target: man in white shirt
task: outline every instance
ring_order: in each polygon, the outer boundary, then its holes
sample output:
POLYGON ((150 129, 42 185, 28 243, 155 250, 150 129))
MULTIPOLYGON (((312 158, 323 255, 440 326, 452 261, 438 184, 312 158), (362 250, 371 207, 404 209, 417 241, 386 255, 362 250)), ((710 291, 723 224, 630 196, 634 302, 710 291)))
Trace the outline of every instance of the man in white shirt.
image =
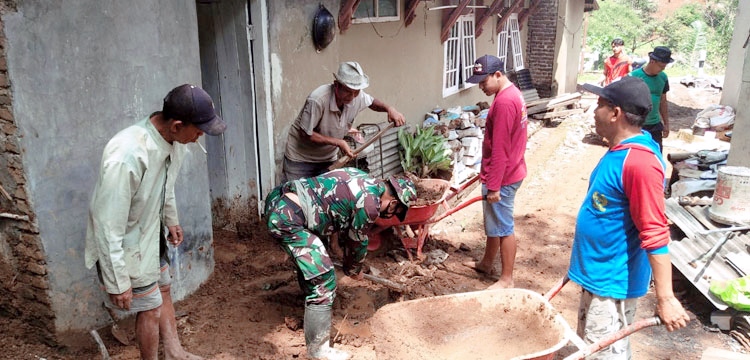
POLYGON ((183 242, 183 230, 179 224, 174 195, 174 186, 188 143, 195 142, 204 134, 219 135, 227 128, 225 122, 216 115, 212 99, 203 89, 186 83, 171 90, 164 99, 163 109, 116 134, 108 143, 103 152, 99 176, 91 202, 86 236, 85 263, 88 269, 95 265, 104 290, 109 294, 104 303, 119 318, 136 313, 136 338, 142 359, 157 359, 160 336, 167 359, 202 359, 185 351, 179 342, 170 290, 171 278, 166 250, 168 240, 175 248, 183 242))

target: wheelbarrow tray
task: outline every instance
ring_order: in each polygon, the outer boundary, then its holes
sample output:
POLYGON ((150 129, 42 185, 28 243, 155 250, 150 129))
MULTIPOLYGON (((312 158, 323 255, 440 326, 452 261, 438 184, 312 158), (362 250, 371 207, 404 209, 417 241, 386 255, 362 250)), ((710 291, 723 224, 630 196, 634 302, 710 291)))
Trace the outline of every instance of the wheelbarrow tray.
POLYGON ((404 221, 400 221, 397 217, 385 218, 378 218, 375 223, 377 227, 387 227, 401 225, 408 225, 425 223, 433 217, 441 204, 443 204, 450 192, 450 184, 448 181, 440 179, 420 179, 420 187, 428 188, 434 191, 442 191, 442 196, 430 204, 411 206, 407 211, 404 221))
POLYGON ((379 309, 372 318, 377 359, 460 359, 464 360, 477 359, 552 359, 557 351, 568 342, 568 334, 572 331, 560 314, 554 309, 546 298, 535 292, 523 289, 497 289, 439 296, 389 304, 379 309))

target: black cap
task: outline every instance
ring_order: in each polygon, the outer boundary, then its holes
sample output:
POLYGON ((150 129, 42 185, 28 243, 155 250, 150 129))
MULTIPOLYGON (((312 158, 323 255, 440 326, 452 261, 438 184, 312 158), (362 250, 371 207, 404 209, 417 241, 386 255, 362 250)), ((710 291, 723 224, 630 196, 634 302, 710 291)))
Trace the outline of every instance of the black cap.
POLYGON ((479 83, 485 79, 488 75, 493 74, 498 71, 504 72, 504 62, 497 57, 490 55, 485 55, 475 60, 473 69, 473 73, 471 77, 467 79, 467 82, 472 83, 479 83))
POLYGON ((649 52, 649 57, 654 60, 659 62, 666 63, 671 63, 675 60, 671 58, 671 51, 668 47, 662 46, 655 47, 653 52, 649 52))
POLYGON ((183 84, 171 90, 164 99, 162 112, 165 119, 174 119, 194 124, 201 130, 207 134, 212 135, 220 135, 226 130, 226 123, 216 114, 213 102, 209 94, 199 87, 188 84, 183 84))
POLYGON ((584 84, 582 88, 607 100, 613 104, 623 109, 625 112, 637 115, 644 116, 648 115, 652 108, 652 102, 649 88, 641 78, 630 76, 626 76, 619 80, 611 83, 604 88, 591 84, 584 84))

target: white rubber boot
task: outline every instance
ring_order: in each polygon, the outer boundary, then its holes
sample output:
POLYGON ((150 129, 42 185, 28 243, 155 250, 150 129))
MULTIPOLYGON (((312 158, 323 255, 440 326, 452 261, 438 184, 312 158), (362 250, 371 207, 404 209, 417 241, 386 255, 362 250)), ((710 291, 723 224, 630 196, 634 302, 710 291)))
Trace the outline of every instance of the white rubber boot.
POLYGON ((309 357, 313 359, 336 360, 348 360, 350 356, 347 352, 330 347, 330 334, 332 310, 331 306, 321 305, 307 305, 305 308, 304 321, 304 331, 308 358, 309 357))

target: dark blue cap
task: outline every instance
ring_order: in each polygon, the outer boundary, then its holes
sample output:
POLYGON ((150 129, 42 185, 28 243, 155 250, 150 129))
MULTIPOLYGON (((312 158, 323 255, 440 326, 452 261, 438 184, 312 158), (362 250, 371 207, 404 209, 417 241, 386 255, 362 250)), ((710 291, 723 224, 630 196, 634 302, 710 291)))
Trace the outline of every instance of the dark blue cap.
POLYGON ((471 77, 467 79, 467 82, 472 83, 479 83, 485 79, 488 75, 493 74, 498 71, 504 73, 504 64, 502 60, 495 56, 489 55, 485 55, 475 60, 473 69, 473 73, 471 77))
POLYGON ((204 90, 199 87, 189 84, 183 84, 171 90, 164 99, 163 108, 163 116, 167 119, 174 119, 193 124, 208 135, 219 135, 223 133, 227 127, 225 122, 216 114, 213 102, 209 94, 204 90))

